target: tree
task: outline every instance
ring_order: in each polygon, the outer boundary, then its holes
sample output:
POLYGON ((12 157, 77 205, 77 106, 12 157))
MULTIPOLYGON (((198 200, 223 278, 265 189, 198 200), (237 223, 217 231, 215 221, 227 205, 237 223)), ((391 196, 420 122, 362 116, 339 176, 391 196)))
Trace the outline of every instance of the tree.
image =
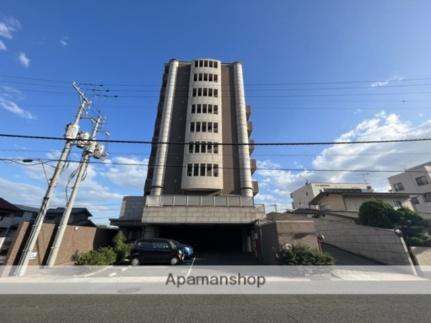
POLYGON ((113 239, 113 248, 117 256, 117 262, 120 262, 129 256, 131 251, 131 245, 126 242, 126 238, 122 231, 119 231, 115 236, 113 239))
POLYGON ((284 248, 278 251, 276 255, 278 263, 281 265, 329 265, 334 264, 334 260, 331 256, 326 253, 316 250, 304 245, 298 244, 292 246, 289 248, 284 248))
POLYGON ((363 203, 360 207, 359 212, 359 223, 365 225, 378 227, 385 228, 394 228, 394 223, 398 223, 400 215, 397 212, 390 204, 378 199, 373 199, 363 203))

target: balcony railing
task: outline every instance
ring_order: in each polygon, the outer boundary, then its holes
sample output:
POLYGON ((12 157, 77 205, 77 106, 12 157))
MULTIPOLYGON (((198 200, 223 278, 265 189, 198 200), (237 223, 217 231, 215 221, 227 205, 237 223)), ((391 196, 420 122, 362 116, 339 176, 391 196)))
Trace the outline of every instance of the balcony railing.
POLYGON ((253 197, 235 196, 205 196, 183 195, 169 195, 155 196, 147 195, 145 198, 145 207, 179 206, 196 206, 219 207, 255 207, 254 199, 253 197))

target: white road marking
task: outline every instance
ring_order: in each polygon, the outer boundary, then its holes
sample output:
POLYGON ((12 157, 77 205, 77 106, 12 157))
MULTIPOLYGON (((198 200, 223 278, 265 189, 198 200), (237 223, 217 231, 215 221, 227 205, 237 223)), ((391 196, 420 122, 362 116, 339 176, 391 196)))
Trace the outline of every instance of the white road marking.
POLYGON ((186 276, 187 278, 190 274, 195 261, 196 257, 194 257, 187 273, 186 276))
POLYGON ((117 275, 117 273, 115 272, 112 273, 111 274, 110 272, 109 277, 113 277, 117 275))
POLYGON ((121 270, 122 272, 126 271, 129 267, 125 267, 121 268, 121 270))

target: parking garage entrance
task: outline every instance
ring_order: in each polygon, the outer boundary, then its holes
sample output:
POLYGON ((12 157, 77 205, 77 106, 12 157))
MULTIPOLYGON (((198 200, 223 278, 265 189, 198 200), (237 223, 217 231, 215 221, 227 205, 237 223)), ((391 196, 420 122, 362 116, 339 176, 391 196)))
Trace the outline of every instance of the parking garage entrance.
POLYGON ((197 253, 207 252, 228 253, 240 253, 250 251, 249 243, 252 225, 237 224, 228 224, 230 225, 222 224, 183 224, 181 225, 162 225, 158 226, 158 236, 160 237, 173 239, 185 244, 191 245, 197 253))

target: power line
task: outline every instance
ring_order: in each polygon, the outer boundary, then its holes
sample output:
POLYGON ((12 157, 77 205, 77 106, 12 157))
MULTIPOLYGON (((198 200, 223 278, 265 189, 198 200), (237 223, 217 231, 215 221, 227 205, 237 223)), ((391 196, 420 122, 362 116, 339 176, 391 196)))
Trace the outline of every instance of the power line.
MULTIPOLYGON (((420 170, 388 169, 325 169, 303 168, 287 168, 265 167, 256 167, 255 171, 280 171, 303 172, 340 172, 363 173, 404 173, 402 172, 411 173, 418 173, 423 174, 424 170, 420 170)), ((78 160, 43 159, 36 159, 4 158, 0 158, 0 161, 19 163, 24 166, 36 166, 45 163, 63 161, 78 164, 82 163, 82 161, 78 160), (35 163, 30 163, 34 161, 35 163)), ((98 164, 106 166, 139 166, 151 168, 161 166, 168 168, 179 168, 183 169, 187 168, 187 165, 173 165, 168 164, 162 165, 157 164, 141 163, 108 162, 97 161, 92 160, 89 164, 98 164)), ((219 169, 234 170, 253 170, 254 168, 231 167, 219 166, 219 169)))
MULTIPOLYGON (((399 139, 377 140, 349 141, 326 141, 304 142, 270 142, 236 143, 231 143, 221 142, 217 145, 224 146, 245 146, 243 145, 252 146, 299 146, 322 145, 341 145, 364 144, 374 144, 393 143, 416 142, 431 141, 431 138, 411 138, 407 139, 399 139)), ((133 144, 156 145, 188 145, 196 142, 160 142, 144 140, 124 140, 104 139, 100 139, 96 142, 123 144, 133 144)), ((0 133, 0 137, 7 138, 32 139, 39 140, 49 140, 64 141, 68 139, 62 137, 50 136, 42 136, 30 135, 12 134, 0 133)), ((89 142, 94 140, 88 139, 89 142)))

